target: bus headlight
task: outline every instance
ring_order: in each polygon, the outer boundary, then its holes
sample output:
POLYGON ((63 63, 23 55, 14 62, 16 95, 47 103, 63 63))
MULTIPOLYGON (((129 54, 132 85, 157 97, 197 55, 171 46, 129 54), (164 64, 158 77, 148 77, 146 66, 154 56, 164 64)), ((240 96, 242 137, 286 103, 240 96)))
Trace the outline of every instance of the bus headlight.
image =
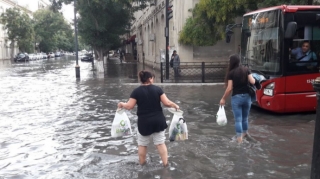
POLYGON ((275 83, 273 82, 269 84, 264 88, 263 94, 269 96, 273 96, 274 93, 275 83))

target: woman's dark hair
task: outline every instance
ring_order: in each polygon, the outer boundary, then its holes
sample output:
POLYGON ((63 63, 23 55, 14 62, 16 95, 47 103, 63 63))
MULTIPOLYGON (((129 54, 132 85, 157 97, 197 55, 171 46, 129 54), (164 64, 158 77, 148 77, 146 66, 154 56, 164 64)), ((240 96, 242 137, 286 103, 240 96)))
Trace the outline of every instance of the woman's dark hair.
POLYGON ((149 82, 150 78, 154 78, 155 76, 154 74, 148 71, 144 70, 143 70, 139 72, 139 75, 138 73, 141 83, 144 83, 142 84, 146 83, 150 82, 150 80, 149 82))
POLYGON ((245 67, 240 67, 240 60, 239 55, 236 54, 232 55, 231 55, 229 59, 229 65, 226 72, 225 81, 225 86, 229 85, 228 84, 228 76, 232 70, 235 76, 239 76, 243 77, 241 79, 242 82, 246 82, 244 81, 247 80, 247 71, 245 67))

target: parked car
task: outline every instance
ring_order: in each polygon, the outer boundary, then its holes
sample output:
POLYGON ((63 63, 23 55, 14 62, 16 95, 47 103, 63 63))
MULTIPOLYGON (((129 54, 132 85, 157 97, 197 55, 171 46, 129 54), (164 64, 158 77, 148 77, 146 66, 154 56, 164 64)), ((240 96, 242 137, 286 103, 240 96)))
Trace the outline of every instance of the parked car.
POLYGON ((48 56, 44 53, 40 53, 41 59, 46 59, 47 57, 48 56))
POLYGON ((49 52, 48 54, 48 58, 54 58, 54 53, 53 52, 49 52))
POLYGON ((28 55, 24 53, 21 53, 17 55, 14 59, 15 62, 24 62, 29 61, 29 56, 28 55))
POLYGON ((37 53, 36 56, 38 61, 39 60, 43 58, 43 57, 41 53, 37 53))
POLYGON ((29 55, 29 59, 30 61, 37 60, 37 56, 34 54, 29 54, 28 57, 29 55))
POLYGON ((56 52, 54 56, 57 57, 61 57, 61 53, 60 52, 56 52))
POLYGON ((109 57, 110 57, 114 56, 115 52, 114 50, 110 50, 109 53, 109 57))
POLYGON ((81 59, 81 61, 87 61, 91 62, 95 59, 94 58, 92 54, 85 54, 81 59))

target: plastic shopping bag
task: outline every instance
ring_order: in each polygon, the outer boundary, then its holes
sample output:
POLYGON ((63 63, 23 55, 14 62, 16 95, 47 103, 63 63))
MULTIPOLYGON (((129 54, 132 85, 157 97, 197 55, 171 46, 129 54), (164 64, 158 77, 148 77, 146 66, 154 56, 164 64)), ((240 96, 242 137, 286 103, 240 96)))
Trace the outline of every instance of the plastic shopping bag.
POLYGON ((217 124, 221 126, 225 126, 227 123, 227 119, 225 111, 224 106, 220 106, 216 116, 217 124))
POLYGON ((181 111, 176 112, 178 113, 174 113, 173 118, 170 125, 169 130, 169 139, 172 143, 172 141, 187 140, 188 138, 188 131, 186 122, 182 115, 184 113, 181 111))
POLYGON ((120 109, 122 110, 117 110, 112 124, 111 132, 111 136, 114 137, 120 137, 125 136, 132 135, 132 133, 131 124, 129 119, 127 115, 124 111, 124 109, 120 109))

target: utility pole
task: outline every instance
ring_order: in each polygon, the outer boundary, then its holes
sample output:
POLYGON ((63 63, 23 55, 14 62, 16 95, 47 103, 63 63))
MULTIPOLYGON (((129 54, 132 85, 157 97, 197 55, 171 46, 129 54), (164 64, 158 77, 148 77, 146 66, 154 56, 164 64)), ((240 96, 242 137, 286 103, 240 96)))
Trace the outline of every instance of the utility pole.
POLYGON ((172 14, 173 10, 172 12, 172 5, 169 5, 169 0, 166 0, 165 4, 166 6, 165 12, 166 16, 166 25, 165 30, 166 44, 165 42, 166 46, 165 48, 166 50, 165 54, 166 52, 166 79, 169 79, 169 20, 173 17, 172 14))
POLYGON ((80 78, 80 67, 78 63, 78 34, 77 25, 76 10, 76 6, 77 0, 74 0, 74 21, 75 37, 75 44, 76 60, 76 67, 75 65, 76 78, 80 78))
POLYGON ((311 170, 311 174, 310 178, 313 179, 320 179, 320 77, 318 77, 313 84, 313 87, 316 92, 317 98, 317 110, 315 126, 314 137, 313 150, 312 159, 311 170))

